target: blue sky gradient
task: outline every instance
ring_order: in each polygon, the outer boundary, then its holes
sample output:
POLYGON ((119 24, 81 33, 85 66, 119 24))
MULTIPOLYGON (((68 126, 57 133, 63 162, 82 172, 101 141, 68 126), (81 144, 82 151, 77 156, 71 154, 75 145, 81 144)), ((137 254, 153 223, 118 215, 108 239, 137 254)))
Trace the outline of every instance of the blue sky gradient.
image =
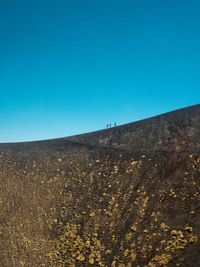
POLYGON ((180 108, 200 103, 200 4, 200 0, 170 0, 166 1, 154 0, 143 0, 139 1, 127 0, 54 0, 29 0, 8 0, 0 2, 0 142, 14 142, 46 139, 67 136, 105 128, 106 124, 117 122, 118 125, 142 119, 180 108))

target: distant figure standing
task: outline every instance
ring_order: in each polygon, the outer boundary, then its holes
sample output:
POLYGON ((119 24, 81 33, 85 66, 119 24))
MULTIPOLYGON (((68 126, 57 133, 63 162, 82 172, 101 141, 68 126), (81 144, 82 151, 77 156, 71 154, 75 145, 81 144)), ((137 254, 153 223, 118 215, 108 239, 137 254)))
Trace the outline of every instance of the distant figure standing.
POLYGON ((108 123, 107 125, 107 129, 109 127, 108 123))
POLYGON ((116 128, 116 121, 114 124, 116 128))
POLYGON ((111 122, 110 124, 110 129, 111 127, 111 122))

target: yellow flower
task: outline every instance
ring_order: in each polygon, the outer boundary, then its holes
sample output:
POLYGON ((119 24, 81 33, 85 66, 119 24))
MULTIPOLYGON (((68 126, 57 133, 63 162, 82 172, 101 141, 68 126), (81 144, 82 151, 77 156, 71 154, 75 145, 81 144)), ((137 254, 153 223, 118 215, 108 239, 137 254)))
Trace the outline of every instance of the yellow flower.
POLYGON ((106 250, 106 254, 108 255, 111 254, 111 250, 107 249, 109 250, 106 250))
POLYGON ((94 264, 94 259, 93 258, 89 258, 89 262, 90 264, 94 264))
POLYGON ((192 227, 185 227, 185 231, 188 231, 186 232, 190 233, 194 230, 193 229, 192 227))
POLYGON ((84 258, 83 254, 81 254, 77 257, 77 261, 78 260, 82 262, 85 260, 85 256, 84 258))
POLYGON ((89 216, 92 217, 96 216, 95 215, 95 213, 94 212, 90 212, 89 216))

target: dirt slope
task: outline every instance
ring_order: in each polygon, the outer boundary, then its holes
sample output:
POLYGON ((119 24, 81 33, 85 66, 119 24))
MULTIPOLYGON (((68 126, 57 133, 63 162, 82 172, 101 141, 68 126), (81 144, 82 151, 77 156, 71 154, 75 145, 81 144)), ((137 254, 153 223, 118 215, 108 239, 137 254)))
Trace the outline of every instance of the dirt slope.
POLYGON ((200 134, 200 105, 193 105, 195 106, 188 107, 147 119, 112 128, 91 133, 73 136, 66 138, 69 140, 87 144, 110 147, 122 148, 130 150, 140 149, 141 150, 179 150, 200 150, 200 142, 199 138, 200 134))
POLYGON ((200 266, 200 230, 200 217, 199 213, 200 201, 200 104, 188 108, 161 115, 157 117, 103 131, 67 138, 36 142, 9 144, 0 144, 0 267, 20 266, 120 266, 200 266))

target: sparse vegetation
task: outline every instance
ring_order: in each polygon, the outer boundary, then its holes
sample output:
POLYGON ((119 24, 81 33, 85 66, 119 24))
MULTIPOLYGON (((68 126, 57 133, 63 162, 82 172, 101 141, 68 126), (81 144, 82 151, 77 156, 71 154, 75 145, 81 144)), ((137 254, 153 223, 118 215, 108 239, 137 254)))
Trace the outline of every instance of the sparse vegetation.
POLYGON ((39 266, 44 267, 53 266, 100 266, 104 267, 135 266, 199 266, 199 236, 200 222, 199 218, 200 198, 200 152, 180 152, 158 151, 150 152, 130 150, 118 148, 108 148, 77 144, 65 140, 63 141, 9 145, 0 145, 0 222, 0 248, 1 252, 0 261, 0 266, 39 266))

